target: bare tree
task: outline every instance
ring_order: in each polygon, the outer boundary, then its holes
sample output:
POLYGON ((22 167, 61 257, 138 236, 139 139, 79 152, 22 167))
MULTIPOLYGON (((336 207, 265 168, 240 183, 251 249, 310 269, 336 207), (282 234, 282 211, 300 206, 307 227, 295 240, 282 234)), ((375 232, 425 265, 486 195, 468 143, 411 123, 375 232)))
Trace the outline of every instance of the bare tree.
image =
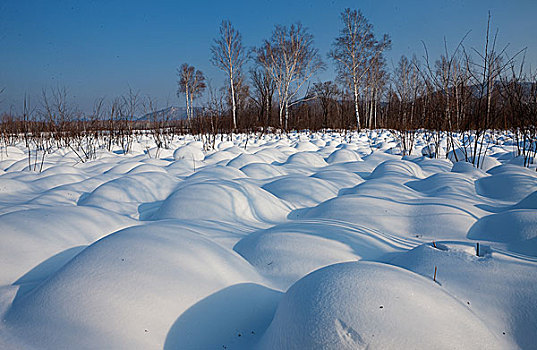
MULTIPOLYGON (((462 91, 462 84, 468 84, 467 72, 469 72, 469 68, 470 58, 466 53, 462 64, 460 56, 464 41, 470 32, 467 32, 453 51, 449 53, 447 42, 444 38, 444 53, 435 63, 434 70, 431 66, 426 45, 422 42, 424 46, 425 54, 425 69, 420 71, 429 94, 435 91, 436 107, 441 108, 440 118, 433 118, 434 123, 437 130, 435 137, 435 149, 438 150, 440 139, 440 130, 447 130, 448 142, 446 153, 449 154, 449 150, 453 148, 453 156, 457 162, 458 160, 456 149, 456 140, 453 136, 453 95, 462 91), (458 85, 455 90, 454 84, 458 85)), ((463 148, 466 159, 466 147, 463 148)), ((435 151, 433 155, 438 156, 438 152, 435 151)), ((462 109, 458 109, 459 114, 462 109)))
POLYGON ((407 57, 403 55, 400 60, 394 72, 393 81, 394 79, 395 90, 400 102, 401 110, 400 114, 402 114, 404 124, 408 124, 412 127, 414 127, 415 108, 416 101, 419 95, 421 83, 417 60, 414 56, 410 62, 407 57))
POLYGON ((242 81, 240 78, 240 72, 246 60, 245 50, 242 45, 241 35, 232 25, 230 21, 223 20, 221 24, 220 29, 220 37, 214 40, 214 44, 211 48, 212 56, 211 61, 213 65, 224 71, 228 74, 230 86, 230 92, 232 111, 233 128, 237 129, 237 84, 242 81))
POLYGON ((178 87, 177 96, 179 97, 183 94, 185 95, 186 105, 187 119, 189 123, 190 123, 194 115, 193 108, 193 103, 194 99, 198 97, 202 94, 206 87, 205 78, 202 72, 198 70, 196 70, 194 66, 190 66, 185 62, 177 71, 177 73, 179 78, 178 83, 178 87))
POLYGON ((366 96, 368 96, 367 106, 369 116, 367 122, 367 128, 377 128, 377 114, 378 105, 382 95, 383 90, 388 81, 389 75, 385 68, 386 64, 385 60, 382 54, 375 57, 372 57, 369 63, 371 67, 365 77, 366 83, 366 96))
POLYGON ((32 111, 30 107, 30 101, 29 97, 25 94, 23 102, 23 112, 22 116, 23 126, 23 132, 25 143, 27 149, 28 155, 28 170, 31 171, 31 146, 32 134, 30 124, 32 116, 32 111))
MULTIPOLYGON (((222 116, 224 115, 225 97, 222 91, 213 88, 209 81, 208 88, 208 97, 206 105, 204 109, 204 115, 209 122, 210 132, 209 140, 209 144, 204 146, 214 149, 216 142, 217 135, 219 131, 221 126, 222 116)), ((223 140, 223 132, 221 136, 223 140)))
POLYGON ((318 82, 313 85, 313 94, 315 95, 321 106, 323 119, 322 126, 323 128, 327 128, 329 126, 328 122, 328 118, 330 111, 335 103, 336 98, 340 93, 339 89, 337 85, 331 81, 324 82, 318 82))
POLYGON ((119 109, 120 113, 120 121, 123 126, 121 127, 122 132, 121 145, 123 150, 125 154, 130 152, 133 141, 133 123, 135 117, 139 111, 141 103, 140 92, 136 91, 129 87, 129 92, 121 97, 121 108, 119 109))
POLYGON ((49 125, 52 138, 56 143, 56 147, 68 146, 71 140, 70 139, 66 129, 67 125, 71 122, 76 110, 69 103, 68 92, 66 87, 50 89, 50 95, 46 90, 42 90, 42 105, 41 116, 47 121, 49 125))
POLYGON ((250 77, 252 84, 252 92, 250 96, 255 105, 257 106, 259 111, 257 121, 265 128, 269 126, 272 110, 272 104, 275 87, 275 85, 269 72, 259 68, 251 70, 250 77))
POLYGON ((178 88, 177 95, 179 98, 181 94, 185 94, 186 108, 187 119, 190 121, 190 99, 189 95, 192 89, 191 87, 193 76, 195 73, 195 67, 191 66, 190 67, 187 63, 183 63, 181 67, 177 69, 177 74, 179 78, 178 83, 178 88))
POLYGON ((484 141, 485 134, 488 129, 492 127, 496 110, 497 101, 493 101, 493 97, 497 95, 496 90, 498 80, 502 73, 514 60, 523 50, 520 51, 511 58, 507 58, 505 54, 507 47, 506 45, 501 51, 497 50, 496 45, 498 30, 491 38, 490 27, 491 16, 489 11, 485 41, 483 52, 473 49, 478 58, 474 63, 469 61, 468 66, 472 65, 474 69, 469 68, 470 81, 474 84, 478 101, 476 108, 475 135, 471 159, 474 166, 481 167, 486 155, 487 147, 484 141))
POLYGON ((399 133, 400 142, 403 154, 407 155, 411 153, 414 145, 415 127, 415 117, 416 103, 418 96, 421 83, 419 73, 417 60, 414 56, 411 62, 404 54, 400 59, 398 64, 394 71, 393 77, 393 81, 395 88, 395 94, 398 98, 399 112, 398 111, 399 119, 397 129, 399 133))
POLYGON ((529 167, 534 161, 537 151, 537 75, 530 72, 524 74, 525 57, 518 68, 512 63, 509 68, 510 74, 501 78, 501 83, 500 94, 505 102, 503 103, 504 115, 503 125, 505 129, 507 122, 507 116, 511 118, 512 129, 516 143, 517 155, 522 157, 524 166, 529 167))
POLYGON ((330 51, 329 55, 336 63, 339 78, 347 84, 352 90, 354 95, 355 113, 358 131, 361 129, 359 106, 359 90, 361 81, 371 68, 370 62, 382 54, 383 51, 390 47, 391 43, 389 37, 386 33, 380 41, 376 41, 373 31, 373 27, 363 15, 360 11, 352 10, 348 8, 341 13, 341 18, 343 22, 343 27, 340 31, 340 36, 338 36, 333 44, 334 48, 330 51))
POLYGON ((256 66, 250 73, 253 88, 252 95, 253 102, 259 107, 260 112, 259 115, 259 120, 265 128, 269 126, 272 114, 272 110, 273 98, 276 87, 274 80, 271 73, 271 62, 266 56, 266 52, 263 47, 252 50, 253 56, 254 54, 256 66))
POLYGON ((271 76, 275 83, 279 98, 279 113, 280 127, 287 130, 289 115, 289 107, 297 102, 294 99, 305 82, 307 82, 316 71, 325 67, 319 56, 318 51, 313 45, 313 36, 299 22, 289 27, 277 25, 274 30, 270 41, 266 40, 258 57, 270 70, 271 76), (282 120, 285 112, 285 124, 282 120))
MULTIPOLYGON (((163 129, 164 131, 164 124, 166 117, 166 113, 167 109, 160 110, 158 106, 158 101, 150 96, 146 96, 142 101, 142 105, 145 116, 149 119, 150 123, 148 128, 154 140, 156 147, 154 157, 158 159, 160 151, 164 144, 163 129)), ((151 157, 151 153, 149 147, 150 146, 146 146, 146 153, 150 159, 151 157)))
MULTIPOLYGON (((247 115, 243 112, 245 111, 249 101, 250 92, 250 88, 246 81, 246 80, 242 73, 240 73, 235 77, 234 84, 233 94, 230 88, 228 90, 228 102, 232 102, 229 104, 232 104, 233 95, 235 96, 235 107, 237 115, 242 114, 247 115)), ((236 120, 236 124, 233 125, 234 130, 235 129, 242 124, 243 126, 248 122, 242 123, 242 119, 240 120, 236 120)))
POLYGON ((98 126, 104 114, 104 97, 95 99, 92 111, 90 115, 75 122, 69 128, 76 130, 73 136, 74 145, 70 147, 75 154, 79 157, 80 162, 84 163, 85 162, 96 157, 96 153, 97 143, 99 139, 99 131, 98 126))

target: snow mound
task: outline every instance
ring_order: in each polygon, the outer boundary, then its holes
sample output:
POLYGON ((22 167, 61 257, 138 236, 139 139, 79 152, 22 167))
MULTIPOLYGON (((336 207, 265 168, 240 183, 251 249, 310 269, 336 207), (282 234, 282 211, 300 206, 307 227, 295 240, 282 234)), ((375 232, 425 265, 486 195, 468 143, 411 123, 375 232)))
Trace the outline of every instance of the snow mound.
POLYGON ((61 165, 57 165, 47 169, 41 173, 41 176, 60 175, 64 175, 68 174, 75 175, 79 175, 83 174, 83 171, 77 168, 72 167, 72 166, 61 165))
POLYGON ((158 172, 162 173, 166 173, 166 170, 159 166, 158 166, 151 164, 142 164, 138 166, 127 172, 127 174, 136 174, 148 172, 153 172, 158 173, 158 172))
POLYGON ((265 161, 270 163, 275 162, 284 162, 288 157, 288 155, 287 155, 281 151, 275 148, 265 148, 256 152, 255 155, 264 159, 265 161))
POLYGON ((513 209, 537 209, 537 191, 535 191, 520 201, 520 202, 513 206, 513 209))
MULTIPOLYGON (((332 219, 362 225, 378 231, 400 236, 406 236, 447 237, 455 239, 465 238, 469 229, 477 220, 467 208, 459 208, 461 202, 456 199, 418 198, 414 199, 394 198, 394 194, 389 192, 397 192, 398 186, 392 188, 381 184, 372 192, 384 190, 383 196, 388 193, 386 198, 352 194, 339 196, 324 202, 308 210, 301 217, 305 219, 332 219)), ((367 185, 367 181, 356 188, 367 185)))
POLYGON ((417 164, 421 167, 422 171, 428 175, 431 175, 440 172, 449 172, 453 168, 453 164, 449 160, 445 159, 431 159, 427 157, 414 157, 411 159, 407 157, 403 157, 403 159, 412 161, 417 164))
POLYGON ((364 181, 360 176, 352 172, 345 171, 339 170, 322 170, 312 175, 313 177, 325 180, 333 184, 338 188, 343 188, 356 186, 364 181))
POLYGON ((312 143, 308 141, 300 141, 295 145, 295 149, 300 152, 305 152, 310 151, 314 152, 320 149, 319 148, 319 147, 312 143))
MULTIPOLYGON (((119 215, 95 208, 68 206, 14 211, 0 216, 0 267, 0 284, 11 283, 51 257, 71 248, 89 244, 109 233, 136 223, 135 221, 119 215)), ((58 257, 56 261, 30 275, 33 282, 41 280, 52 269, 59 268, 64 261, 58 257)), ((71 257, 66 255, 67 260, 71 257)))
POLYGON ((312 140, 310 142, 318 147, 325 147, 326 145, 326 141, 325 141, 321 139, 312 138, 312 140))
POLYGON ((224 151, 220 151, 213 153, 206 156, 204 160, 205 163, 212 164, 217 163, 221 161, 226 162, 235 157, 237 155, 235 154, 230 152, 224 151))
POLYGON ((310 274, 300 280, 289 289, 280 302, 274 318, 259 344, 260 349, 451 349, 455 348, 468 349, 474 348, 501 349, 505 346, 465 305, 457 301, 431 280, 403 269, 389 265, 369 262, 333 264, 310 274))
POLYGON ((33 190, 32 186, 24 182, 18 180, 12 179, 10 179, 2 177, 1 179, 0 177, 0 193, 3 194, 15 194, 23 192, 30 192, 33 190))
MULTIPOLYGON (((535 347, 535 324, 537 324, 537 304, 527 301, 536 299, 537 295, 534 282, 537 277, 536 261, 523 257, 517 258, 510 254, 505 255, 484 244, 480 244, 480 254, 476 257, 476 244, 472 242, 456 242, 443 241, 434 243, 422 244, 407 252, 397 254, 390 260, 391 264, 399 266, 429 278, 433 277, 435 265, 437 269, 436 281, 450 294, 454 296, 475 313, 488 327, 493 333, 508 343, 503 346, 504 349, 529 349, 535 347)), ((470 348, 489 348, 484 345, 470 348)), ((468 348, 458 344, 454 343, 459 348, 468 348)))
POLYGON ((226 152, 233 153, 231 154, 237 155, 241 154, 245 152, 244 149, 238 147, 234 145, 234 146, 226 148, 223 150, 226 152))
POLYGON ((476 196, 474 180, 458 173, 446 172, 444 173, 437 173, 425 179, 409 182, 405 184, 415 190, 431 195, 454 194, 471 195, 476 196))
POLYGON ((242 349, 246 350, 253 349, 259 338, 270 323, 281 297, 282 293, 254 283, 243 283, 232 285, 221 290, 200 301, 183 313, 176 321, 169 332, 163 349, 242 349))
POLYGON ((27 156, 25 152, 17 147, 13 146, 7 146, 1 150, 1 155, 13 159, 21 159, 26 157, 27 156))
POLYGON ((514 209, 483 217, 474 224, 469 231, 468 238, 478 240, 483 240, 508 243, 533 239, 537 237, 537 210, 533 209, 514 209))
POLYGON ((183 229, 181 223, 160 223, 130 228, 108 236, 87 248, 56 273, 29 293, 16 297, 4 320, 13 331, 31 345, 48 349, 89 348, 96 349, 161 348, 167 338, 167 333, 178 317, 199 301, 224 288, 235 284, 249 282, 258 283, 262 280, 252 267, 235 253, 226 249, 196 233, 183 229))
POLYGON ((254 154, 252 154, 242 153, 237 156, 231 160, 227 163, 227 166, 233 167, 238 169, 246 165, 253 163, 265 163, 265 161, 261 157, 254 154))
POLYGON ((420 166, 416 163, 404 160, 387 160, 376 167, 371 174, 370 179, 388 176, 400 176, 418 178, 426 178, 420 166))
POLYGON ((249 177, 255 179, 267 179, 283 175, 285 174, 280 167, 274 165, 263 163, 251 163, 239 169, 249 177))
MULTIPOLYGON (((527 170, 521 167, 513 168, 501 169, 490 176, 481 178, 476 181, 476 185, 477 193, 483 196, 506 201, 519 201, 533 192, 537 191, 537 174, 532 174, 528 177, 527 170)), ((504 166, 498 168, 503 168, 504 166)))
POLYGON ((272 194, 252 184, 221 180, 215 180, 185 185, 181 187, 166 198, 154 216, 155 220, 168 219, 192 219, 230 221, 257 221, 276 222, 284 220, 290 209, 272 194))
POLYGON ((336 196, 337 196, 337 188, 327 181, 317 178, 300 175, 291 175, 279 179, 264 185, 262 188, 278 197, 287 201, 298 207, 310 207, 318 204, 336 196))
POLYGON ((78 203, 79 205, 90 206, 106 209, 125 215, 128 215, 134 218, 138 218, 140 205, 143 203, 150 203, 165 199, 175 187, 176 183, 173 178, 166 173, 156 172, 151 172, 124 176, 120 178, 104 183, 89 194, 81 198, 78 203))
POLYGON ((362 160, 360 156, 355 152, 351 150, 347 149, 338 149, 336 150, 330 154, 326 160, 326 162, 331 164, 333 163, 337 163, 355 161, 360 161, 362 160))
POLYGON ((203 161, 205 157, 203 152, 200 147, 196 147, 195 145, 189 145, 191 144, 188 145, 179 147, 174 151, 173 156, 174 160, 179 160, 183 159, 195 161, 203 161))
POLYGON ((55 187, 81 182, 87 178, 85 176, 70 174, 64 174, 66 175, 59 174, 47 176, 40 175, 36 180, 32 181, 32 185, 37 189, 42 190, 46 190, 51 189, 55 187))
POLYGON ((112 167, 109 170, 105 171, 105 174, 125 174, 134 169, 142 164, 138 162, 130 160, 131 161, 124 162, 120 162, 119 164, 112 167))
POLYGON ((537 174, 535 171, 528 168, 510 164, 506 164, 504 165, 498 166, 487 171, 487 173, 492 174, 490 175, 505 174, 514 174, 530 176, 530 177, 537 178, 537 174))
POLYGON ((466 162, 457 162, 453 164, 451 171, 455 173, 462 173, 467 175, 475 179, 476 179, 483 177, 488 175, 482 170, 475 167, 470 163, 466 162))
MULTIPOLYGON (((280 143, 275 149, 276 149, 280 152, 288 156, 294 154, 298 152, 295 148, 291 147, 284 143, 280 143)), ((282 139, 279 143, 282 141, 283 141, 282 139)))
POLYGON ((348 143, 341 143, 335 147, 338 149, 343 149, 348 150, 355 151, 359 148, 358 147, 356 144, 348 143))
POLYGON ((218 179, 223 179, 227 180, 238 179, 246 177, 243 172, 233 167, 222 166, 220 165, 214 165, 216 166, 205 167, 196 172, 185 179, 186 181, 195 182, 218 179))
POLYGON ((312 152, 299 152, 301 153, 296 153, 290 156, 287 160, 286 164, 300 165, 312 167, 323 167, 329 165, 325 161, 322 156, 316 153, 312 152))
POLYGON ((218 143, 217 148, 220 150, 224 150, 230 148, 230 147, 234 147, 234 143, 231 141, 223 141, 218 143))
MULTIPOLYGON (((452 150, 447 154, 447 158, 454 163, 461 162, 467 162, 474 163, 473 150, 468 148, 466 155, 464 150, 459 148, 454 151, 452 150)), ((479 156, 479 169, 486 171, 495 167, 502 164, 498 160, 494 158, 483 154, 479 156)), ((482 152, 484 153, 484 149, 482 152)))
POLYGON ((234 249, 244 257, 261 272, 274 278, 279 287, 286 289, 293 283, 305 275, 321 267, 340 262, 358 260, 358 256, 345 244, 323 237, 296 232, 273 232, 269 234, 250 235, 240 241, 234 249))
POLYGON ((339 262, 354 261, 361 259, 374 259, 389 253, 402 251, 407 246, 389 239, 370 230, 332 222, 319 220, 284 223, 271 228, 257 231, 241 239, 233 248, 237 252, 247 260, 264 276, 268 278, 277 286, 283 290, 287 290, 292 284, 307 274, 319 268, 339 262))

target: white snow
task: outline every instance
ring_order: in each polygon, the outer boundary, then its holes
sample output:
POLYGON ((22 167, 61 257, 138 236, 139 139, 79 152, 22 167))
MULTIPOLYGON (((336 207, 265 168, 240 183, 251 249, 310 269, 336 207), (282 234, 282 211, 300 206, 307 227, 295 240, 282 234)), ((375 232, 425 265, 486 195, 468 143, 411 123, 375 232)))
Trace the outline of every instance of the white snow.
POLYGON ((502 349, 508 344, 495 334, 467 307, 430 280, 406 270, 389 265, 369 262, 348 262, 327 267, 306 276, 291 287, 280 302, 273 320, 260 342, 260 349, 392 349, 448 349, 453 348, 470 349, 474 348, 493 349, 502 349))
POLYGON ((0 150, 0 349, 423 349, 537 349, 537 175, 534 164, 524 169, 517 158, 511 133, 484 139, 486 157, 481 168, 453 159, 463 151, 447 152, 445 138, 440 141, 439 160, 425 157, 432 148, 424 134, 417 134, 413 154, 402 157, 397 139, 387 129, 347 134, 294 132, 287 135, 236 135, 216 139, 214 150, 192 135, 176 137, 170 149, 157 150, 150 137, 138 136, 130 154, 98 148, 96 159, 82 163, 71 149, 56 150, 34 169, 34 157, 29 168, 24 142, 0 150))

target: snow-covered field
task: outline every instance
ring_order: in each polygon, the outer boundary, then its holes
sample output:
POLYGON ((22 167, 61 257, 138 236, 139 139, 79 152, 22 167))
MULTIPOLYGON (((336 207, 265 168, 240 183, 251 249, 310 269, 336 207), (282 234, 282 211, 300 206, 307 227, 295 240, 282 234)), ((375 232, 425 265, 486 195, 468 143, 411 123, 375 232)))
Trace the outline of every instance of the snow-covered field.
POLYGON ((537 349, 537 172, 520 166, 508 133, 491 141, 483 170, 466 163, 421 157, 423 138, 417 137, 416 156, 400 157, 395 137, 385 130, 355 134, 301 134, 252 136, 247 143, 245 135, 217 143, 217 151, 204 152, 202 143, 190 136, 176 139, 172 150, 162 150, 158 160, 144 152, 150 139, 139 139, 128 156, 99 150, 96 160, 80 164, 74 152, 64 149, 46 157, 42 173, 27 171, 28 161, 23 145, 1 150, 0 171, 0 349, 455 349, 537 349))

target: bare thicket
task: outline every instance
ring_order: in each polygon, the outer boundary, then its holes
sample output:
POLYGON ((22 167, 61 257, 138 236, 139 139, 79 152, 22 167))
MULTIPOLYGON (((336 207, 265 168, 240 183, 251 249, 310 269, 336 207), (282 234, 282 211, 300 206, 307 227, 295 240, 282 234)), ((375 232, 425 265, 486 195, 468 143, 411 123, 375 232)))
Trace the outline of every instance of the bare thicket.
MULTIPOLYGON (((172 130, 169 125, 172 111, 167 103, 166 106, 160 107, 157 100, 147 95, 142 101, 142 105, 144 113, 144 118, 147 125, 145 131, 151 135, 156 147, 153 157, 158 159, 161 149, 168 149, 171 143, 173 136, 172 130)), ((146 146, 146 154, 150 157, 152 157, 149 146, 146 146)))

